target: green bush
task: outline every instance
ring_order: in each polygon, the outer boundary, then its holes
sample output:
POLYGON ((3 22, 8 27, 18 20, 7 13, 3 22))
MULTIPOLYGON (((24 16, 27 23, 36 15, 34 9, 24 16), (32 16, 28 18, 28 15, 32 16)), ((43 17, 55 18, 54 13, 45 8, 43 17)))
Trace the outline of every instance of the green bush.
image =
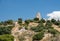
POLYGON ((24 21, 26 22, 24 23, 29 24, 31 22, 33 22, 33 20, 29 19, 24 21))
POLYGON ((5 35, 0 35, 0 41, 14 41, 14 37, 11 35, 7 35, 9 34, 5 35))
POLYGON ((39 32, 44 30, 44 27, 42 26, 38 26, 36 27, 31 27, 31 31, 32 30, 36 32, 39 32))
POLYGON ((12 31, 13 26, 9 26, 5 27, 0 27, 0 35, 7 34, 11 34, 11 29, 12 31))
POLYGON ((60 24, 59 20, 58 22, 57 20, 54 24, 59 26, 60 24))
POLYGON ((44 27, 43 21, 42 23, 41 21, 38 25, 38 27, 44 27))
POLYGON ((52 24, 50 20, 47 20, 45 27, 46 25, 46 27, 51 26, 52 26, 52 24))
POLYGON ((42 22, 41 21, 37 27, 31 27, 31 31, 32 30, 36 32, 39 32, 44 30, 45 28, 42 22))
POLYGON ((13 24, 13 20, 9 20, 5 22, 7 22, 7 24, 13 24))
POLYGON ((42 32, 40 32, 36 34, 33 36, 33 41, 36 40, 40 40, 44 37, 44 33, 42 32))
POLYGON ((49 29, 55 29, 53 27, 49 26, 44 28, 48 30, 49 29))
POLYGON ((58 33, 58 31, 54 29, 48 29, 48 32, 54 35, 58 33))
POLYGON ((2 22, 1 20, 0 25, 3 25, 3 21, 2 22))
POLYGON ((6 21, 2 21, 1 20, 0 25, 12 25, 13 24, 13 20, 8 20, 6 21))

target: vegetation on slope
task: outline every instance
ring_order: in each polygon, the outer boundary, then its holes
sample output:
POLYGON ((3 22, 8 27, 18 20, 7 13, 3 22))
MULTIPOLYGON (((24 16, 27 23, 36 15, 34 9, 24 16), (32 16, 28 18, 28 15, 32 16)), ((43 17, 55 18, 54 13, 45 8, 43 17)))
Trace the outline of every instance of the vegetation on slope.
POLYGON ((6 20, 8 21, 0 22, 0 41, 14 41, 14 37, 11 35, 11 31, 13 27, 13 20, 6 20))
POLYGON ((44 36, 44 33, 42 32, 40 32, 36 34, 33 36, 33 41, 37 41, 41 40, 44 36))
POLYGON ((12 35, 8 34, 3 34, 5 35, 0 35, 0 41, 14 41, 14 37, 12 35))
MULTIPOLYGON (((18 24, 20 24, 21 27, 24 26, 26 30, 34 31, 35 33, 34 36, 32 36, 32 41, 36 41, 36 40, 38 41, 41 40, 44 37, 44 35, 47 32, 47 33, 51 33, 54 36, 56 37, 57 34, 60 34, 60 32, 57 31, 57 30, 54 29, 52 26, 54 24, 54 25, 60 26, 60 21, 58 20, 57 22, 56 20, 53 19, 52 20, 46 20, 46 21, 42 18, 40 21, 38 18, 35 18, 31 20, 31 19, 23 21, 26 23, 22 24, 23 22, 21 18, 18 18, 18 24), (38 25, 33 27, 30 26, 30 29, 28 28, 29 27, 29 23, 35 22, 34 23, 38 23, 38 25)), ((13 38, 12 38, 13 36, 11 36, 11 31, 13 27, 13 20, 7 20, 8 21, 0 22, 0 39, 1 41, 8 41, 10 39, 10 41, 13 41, 13 38), (7 38, 7 36, 9 37, 7 38), (8 34, 8 35, 5 35, 8 34), (10 25, 8 26, 8 25, 10 25), (12 25, 12 26, 11 25, 12 25), (2 38, 3 38, 3 39, 2 38), (12 40, 11 40, 12 39, 12 40)), ((19 37, 20 38, 20 40, 23 40, 25 38, 19 37)), ((24 35, 22 34, 22 36, 24 35)))

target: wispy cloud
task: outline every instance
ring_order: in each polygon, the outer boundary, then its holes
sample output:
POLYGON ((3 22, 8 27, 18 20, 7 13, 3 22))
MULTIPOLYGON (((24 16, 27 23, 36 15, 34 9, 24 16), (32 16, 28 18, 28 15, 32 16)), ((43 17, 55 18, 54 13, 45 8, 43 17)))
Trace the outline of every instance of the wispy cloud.
POLYGON ((52 12, 47 14, 48 18, 48 20, 54 19, 57 20, 59 19, 60 21, 60 11, 54 11, 52 12))

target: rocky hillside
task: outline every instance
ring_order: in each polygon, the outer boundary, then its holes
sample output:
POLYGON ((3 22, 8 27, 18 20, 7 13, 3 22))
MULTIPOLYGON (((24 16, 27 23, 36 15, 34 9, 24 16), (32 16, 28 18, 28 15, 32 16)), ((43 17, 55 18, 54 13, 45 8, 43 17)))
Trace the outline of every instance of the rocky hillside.
POLYGON ((59 20, 57 21, 53 19, 51 20, 45 20, 43 19, 39 20, 39 18, 30 19, 23 21, 20 17, 15 23, 13 20, 9 20, 1 22, 0 23, 0 41, 60 41, 60 21, 59 20), (4 38, 5 37, 7 38, 4 38), (9 39, 8 40, 8 38, 9 38, 9 39))

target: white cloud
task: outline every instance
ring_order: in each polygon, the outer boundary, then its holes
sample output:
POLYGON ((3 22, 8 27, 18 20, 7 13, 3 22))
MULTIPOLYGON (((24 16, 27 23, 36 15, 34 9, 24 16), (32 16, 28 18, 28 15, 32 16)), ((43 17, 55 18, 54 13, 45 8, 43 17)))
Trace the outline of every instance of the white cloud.
POLYGON ((59 19, 60 21, 60 11, 53 11, 52 13, 48 13, 47 16, 48 16, 48 20, 54 19, 57 20, 59 19))

